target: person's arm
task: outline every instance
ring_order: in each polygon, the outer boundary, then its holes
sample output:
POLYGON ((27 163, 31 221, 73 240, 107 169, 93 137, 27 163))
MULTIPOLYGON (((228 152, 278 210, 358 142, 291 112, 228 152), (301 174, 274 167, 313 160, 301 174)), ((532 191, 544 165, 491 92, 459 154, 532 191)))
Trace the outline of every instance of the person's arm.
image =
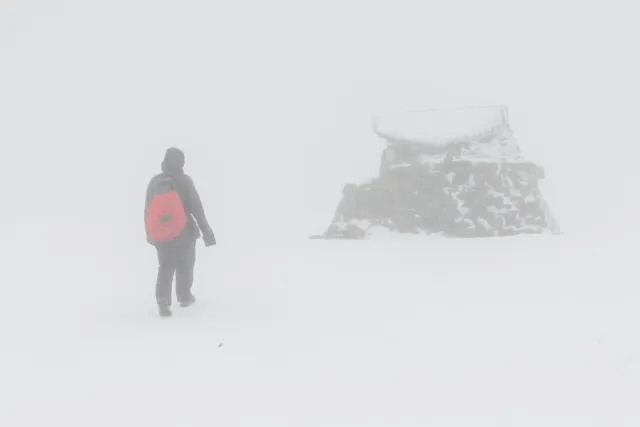
POLYGON ((214 234, 207 219, 201 199, 193 181, 192 178, 187 176, 189 198, 188 196, 189 204, 190 204, 189 209, 195 219, 198 226, 202 232, 205 245, 208 246, 216 244, 214 234))

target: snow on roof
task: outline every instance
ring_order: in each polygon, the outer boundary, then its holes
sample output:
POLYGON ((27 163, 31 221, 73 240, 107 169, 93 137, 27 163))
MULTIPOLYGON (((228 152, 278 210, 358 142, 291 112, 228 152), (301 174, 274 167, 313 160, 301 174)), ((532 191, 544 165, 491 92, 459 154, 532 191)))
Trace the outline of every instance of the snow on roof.
POLYGON ((432 145, 445 145, 465 139, 477 137, 494 131, 508 124, 508 108, 504 106, 479 107, 435 110, 409 111, 379 115, 374 118, 373 128, 376 133, 385 139, 432 145))

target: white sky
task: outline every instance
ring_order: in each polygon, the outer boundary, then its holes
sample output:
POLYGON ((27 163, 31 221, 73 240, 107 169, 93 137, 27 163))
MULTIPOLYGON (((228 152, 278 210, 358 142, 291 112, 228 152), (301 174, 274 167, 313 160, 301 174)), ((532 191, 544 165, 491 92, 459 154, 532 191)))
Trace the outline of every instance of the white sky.
POLYGON ((169 144, 183 148, 187 155, 187 172, 193 175, 216 233, 226 240, 275 231, 302 236, 323 230, 332 217, 344 183, 366 179, 377 174, 381 143, 370 130, 370 115, 380 110, 417 109, 507 103, 515 136, 529 159, 538 161, 548 170, 544 193, 566 232, 636 231, 638 166, 636 161, 638 104, 637 26, 628 1, 607 1, 596 6, 574 1, 407 1, 239 2, 119 0, 0 1, 0 141, 4 152, 11 148, 11 167, 2 169, 3 179, 8 177, 20 224, 102 224, 123 239, 144 244, 142 214, 144 190, 169 144))

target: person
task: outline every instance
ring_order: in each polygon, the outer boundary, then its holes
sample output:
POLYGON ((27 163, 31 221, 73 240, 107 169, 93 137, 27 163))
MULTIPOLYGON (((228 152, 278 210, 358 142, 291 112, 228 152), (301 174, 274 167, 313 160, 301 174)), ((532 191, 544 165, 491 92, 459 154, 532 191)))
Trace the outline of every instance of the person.
POLYGON ((160 315, 164 317, 171 316, 172 294, 172 287, 175 274, 177 300, 181 307, 187 307, 195 303, 195 297, 191 292, 194 279, 194 270, 196 259, 196 242, 202 236, 205 246, 209 247, 216 244, 216 239, 205 214, 202 202, 191 177, 184 172, 185 156, 183 151, 174 147, 167 149, 161 167, 161 172, 152 178, 147 187, 145 207, 145 225, 147 240, 157 250, 158 264, 156 287, 156 300, 160 315), (175 206, 178 206, 175 218, 169 218, 167 210, 176 210, 175 206), (161 186, 170 182, 170 190, 162 190, 161 186), (167 208, 167 200, 174 204, 167 208), (153 222, 156 215, 159 219, 153 222))

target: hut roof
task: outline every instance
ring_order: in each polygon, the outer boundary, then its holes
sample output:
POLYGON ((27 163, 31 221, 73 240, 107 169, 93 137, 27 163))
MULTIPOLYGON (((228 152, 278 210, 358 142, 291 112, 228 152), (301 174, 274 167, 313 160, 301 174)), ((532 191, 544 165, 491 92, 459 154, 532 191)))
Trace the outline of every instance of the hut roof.
POLYGON ((486 134, 490 134, 508 125, 508 108, 504 106, 482 106, 480 107, 433 110, 409 111, 379 115, 373 119, 373 130, 381 137, 391 142, 400 142, 440 146, 481 137, 486 134))

